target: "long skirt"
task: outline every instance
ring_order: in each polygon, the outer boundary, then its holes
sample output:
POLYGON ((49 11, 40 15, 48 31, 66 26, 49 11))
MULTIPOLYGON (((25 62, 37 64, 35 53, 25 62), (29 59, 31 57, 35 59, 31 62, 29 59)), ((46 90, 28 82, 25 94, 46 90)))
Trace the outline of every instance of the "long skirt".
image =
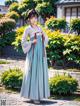
MULTIPOLYGON (((39 34, 37 37, 37 42, 34 46, 33 43, 29 51, 26 56, 25 66, 25 70, 23 74, 23 78, 20 94, 20 96, 26 98, 34 100, 39 100, 41 99, 50 97, 50 90, 48 76, 48 66, 47 59, 47 55, 44 56, 44 51, 45 49, 45 53, 46 55, 46 50, 42 43, 42 38, 39 34)), ((31 40, 35 39, 32 36, 31 40)))

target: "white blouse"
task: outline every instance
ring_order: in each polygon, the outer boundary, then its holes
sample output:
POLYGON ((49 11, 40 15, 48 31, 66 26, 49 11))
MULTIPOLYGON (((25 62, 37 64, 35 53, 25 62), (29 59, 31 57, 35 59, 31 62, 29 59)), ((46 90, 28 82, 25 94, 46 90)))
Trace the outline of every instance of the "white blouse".
POLYGON ((31 41, 27 41, 27 37, 30 36, 30 38, 34 37, 35 33, 38 35, 36 36, 41 36, 42 32, 45 38, 44 42, 44 46, 46 46, 48 43, 49 39, 45 32, 44 32, 40 26, 34 28, 30 25, 27 27, 26 27, 22 36, 21 44, 24 54, 26 54, 30 49, 33 42, 34 41, 29 40, 31 41), (36 33, 37 31, 38 33, 36 33))

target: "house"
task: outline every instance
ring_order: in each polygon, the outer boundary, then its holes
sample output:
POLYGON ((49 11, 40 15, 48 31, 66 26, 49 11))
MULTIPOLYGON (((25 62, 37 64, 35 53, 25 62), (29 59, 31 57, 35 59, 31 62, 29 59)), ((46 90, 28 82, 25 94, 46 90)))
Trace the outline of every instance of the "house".
POLYGON ((3 5, 0 5, 0 14, 5 15, 8 11, 8 7, 3 5))
POLYGON ((80 18, 80 0, 60 0, 56 3, 57 7, 57 18, 61 18, 65 17, 67 22, 70 23, 71 19, 76 18, 80 18))

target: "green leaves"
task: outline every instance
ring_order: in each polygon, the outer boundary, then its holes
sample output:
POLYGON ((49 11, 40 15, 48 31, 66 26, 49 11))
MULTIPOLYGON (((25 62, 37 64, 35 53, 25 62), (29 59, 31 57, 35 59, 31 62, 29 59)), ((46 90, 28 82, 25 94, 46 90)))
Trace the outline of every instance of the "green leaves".
POLYGON ((61 30, 66 28, 66 20, 64 19, 59 19, 52 17, 51 18, 47 20, 45 24, 46 24, 46 26, 50 29, 57 30, 61 30))
POLYGON ((74 18, 76 19, 72 19, 71 22, 71 26, 70 26, 73 31, 77 31, 78 35, 80 34, 80 19, 78 18, 74 18))
POLYGON ((22 69, 16 68, 12 69, 10 69, 6 71, 3 73, 2 72, 1 80, 2 84, 6 86, 4 87, 15 88, 20 88, 22 83, 22 78, 23 74, 21 70, 22 69))
POLYGON ((60 94, 64 95, 68 95, 76 91, 77 89, 78 84, 77 80, 67 75, 56 75, 56 76, 49 79, 50 88, 51 94, 57 94, 62 95, 60 94))

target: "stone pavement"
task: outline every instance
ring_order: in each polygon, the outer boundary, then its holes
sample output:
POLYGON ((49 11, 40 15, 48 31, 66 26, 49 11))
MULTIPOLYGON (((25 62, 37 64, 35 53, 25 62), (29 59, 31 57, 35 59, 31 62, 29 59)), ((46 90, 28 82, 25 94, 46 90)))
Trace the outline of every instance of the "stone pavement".
POLYGON ((30 100, 22 97, 21 98, 19 93, 16 94, 12 93, 14 94, 10 93, 6 93, 2 92, 4 93, 0 93, 0 106, 80 106, 80 102, 75 101, 61 100, 45 99, 41 100, 41 103, 39 104, 35 104, 29 101, 30 100))

